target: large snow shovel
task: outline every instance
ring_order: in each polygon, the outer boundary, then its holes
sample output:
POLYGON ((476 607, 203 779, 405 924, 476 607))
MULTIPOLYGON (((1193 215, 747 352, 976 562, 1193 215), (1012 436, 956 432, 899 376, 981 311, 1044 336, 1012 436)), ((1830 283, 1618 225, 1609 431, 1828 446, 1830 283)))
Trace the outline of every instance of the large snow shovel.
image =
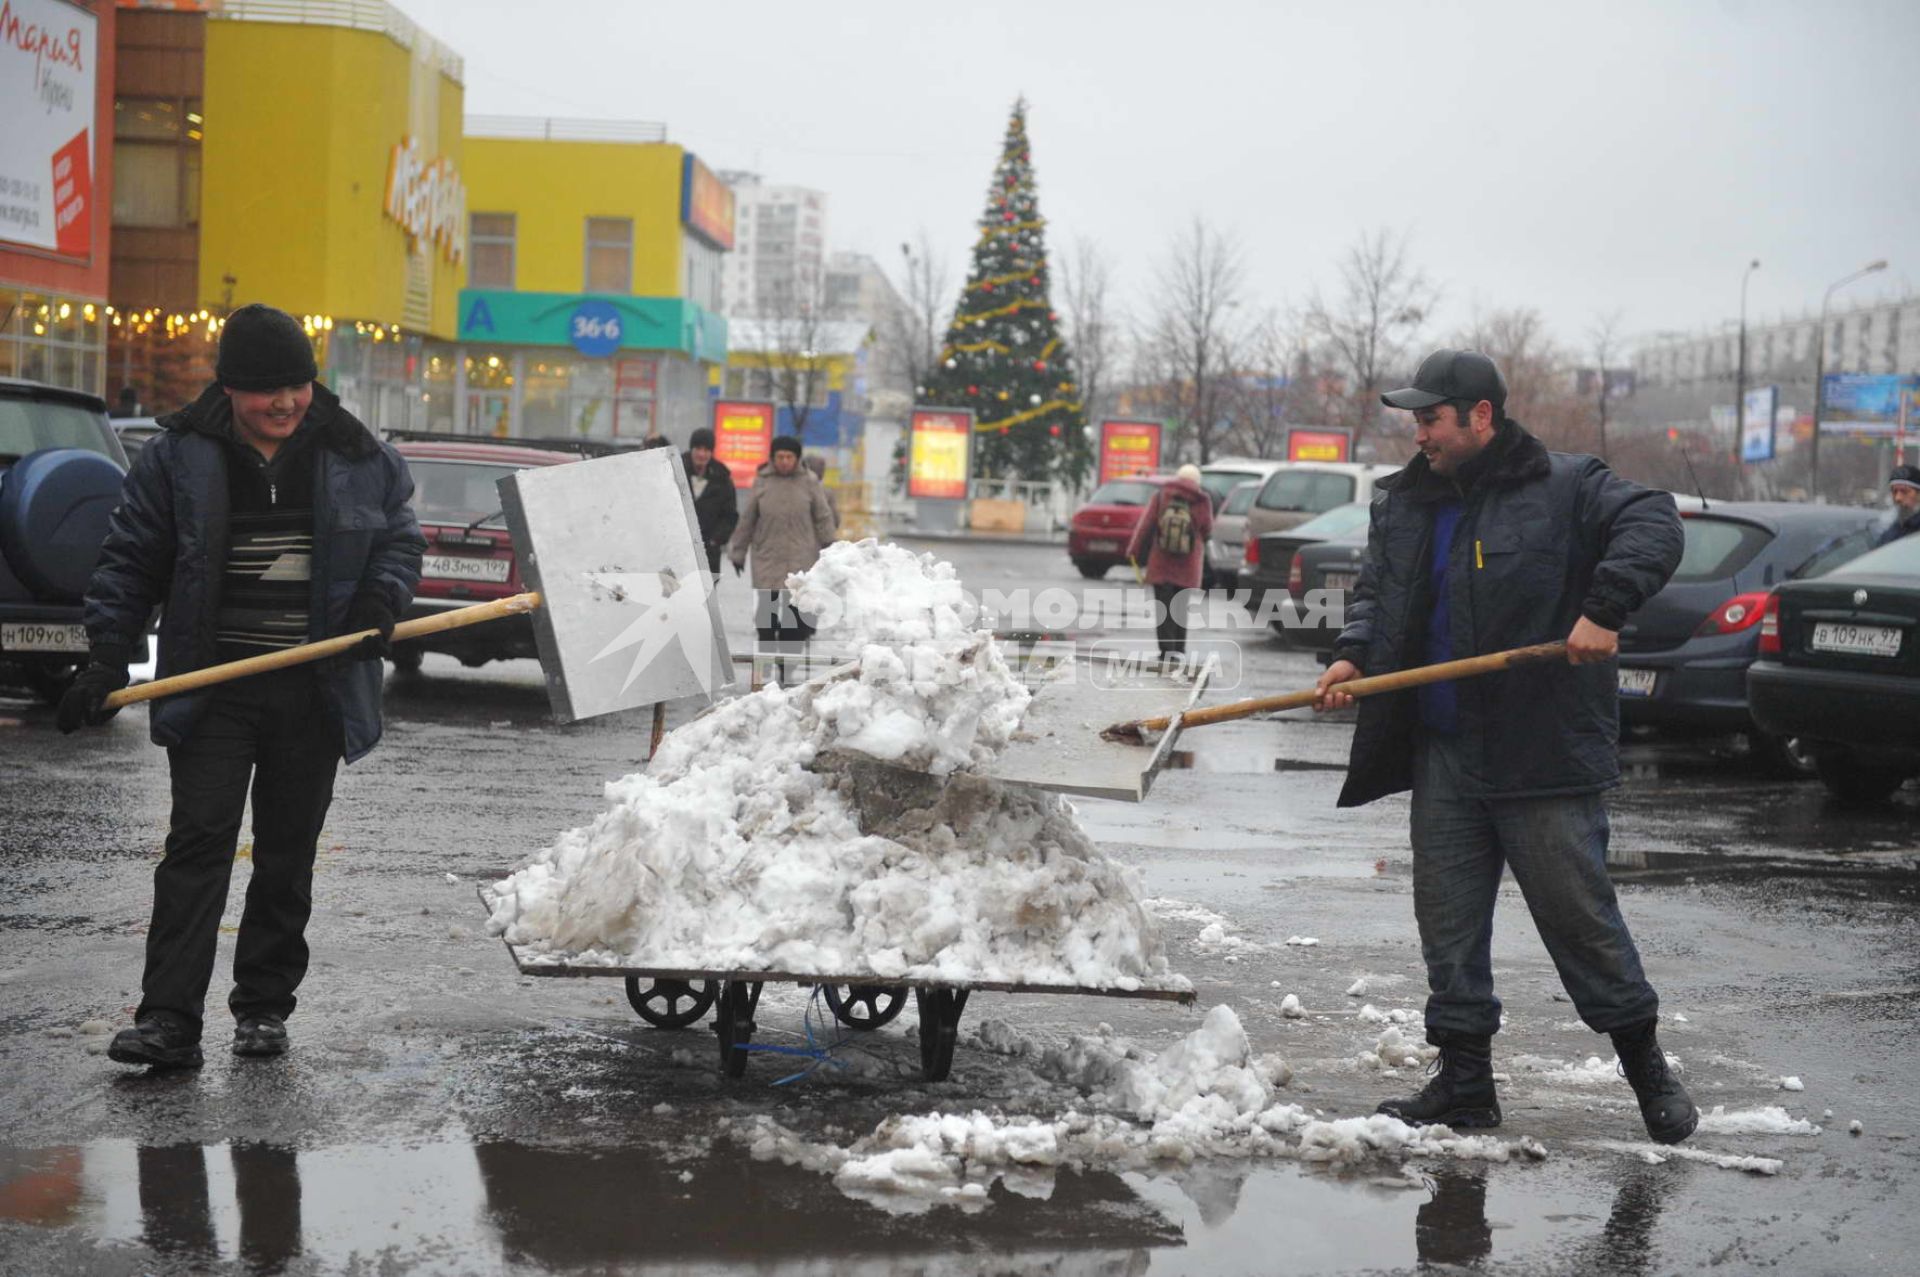
MULTIPOLYGON (((394 627, 394 640, 410 639, 529 612, 554 714, 564 722, 721 690, 732 684, 732 664, 701 543, 690 491, 677 452, 658 448, 518 472, 500 481, 500 493, 527 593, 402 622, 394 627)), ((367 630, 130 687, 109 695, 106 706, 115 708, 339 655, 377 632, 367 630)))
MULTIPOLYGON (((1357 698, 1408 689, 1443 681, 1473 677, 1522 665, 1566 660, 1566 643, 1553 642, 1392 672, 1384 675, 1356 679, 1337 685, 1340 691, 1357 698)), ((1150 733, 1165 732, 1177 717, 1181 729, 1246 718, 1254 715, 1310 707, 1318 696, 1314 688, 1298 692, 1232 702, 1175 715, 1116 723, 1101 731, 1104 740, 1137 744, 1146 744, 1150 733)))

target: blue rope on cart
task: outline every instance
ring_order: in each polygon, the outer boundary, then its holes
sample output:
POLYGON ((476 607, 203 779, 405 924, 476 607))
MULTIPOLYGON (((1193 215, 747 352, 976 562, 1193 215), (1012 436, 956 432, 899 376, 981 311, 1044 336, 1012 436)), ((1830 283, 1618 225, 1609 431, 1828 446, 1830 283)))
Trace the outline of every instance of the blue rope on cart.
POLYGON ((846 1035, 837 1033, 833 1041, 822 1045, 816 1040, 814 1029, 814 1008, 823 998, 824 986, 815 986, 802 1018, 807 1044, 803 1048, 764 1043, 747 1042, 735 1049, 805 1058, 811 1061, 805 1068, 774 1081, 770 1085, 781 1086, 808 1077, 824 1063, 843 1070, 849 1066, 843 1061, 833 1057, 832 1052, 851 1039, 846 1035))

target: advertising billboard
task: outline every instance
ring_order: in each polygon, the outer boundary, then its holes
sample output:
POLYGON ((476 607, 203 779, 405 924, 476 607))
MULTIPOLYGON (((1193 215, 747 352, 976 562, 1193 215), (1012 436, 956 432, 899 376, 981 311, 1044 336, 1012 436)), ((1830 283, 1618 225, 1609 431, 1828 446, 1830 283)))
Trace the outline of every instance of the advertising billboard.
POLYGON ((1776 454, 1776 440, 1775 429, 1778 400, 1778 386, 1769 385, 1746 392, 1744 399, 1744 423, 1740 441, 1740 457, 1743 462, 1752 463, 1773 460, 1776 454))
POLYGON ((71 258, 88 259, 92 250, 94 217, 105 216, 94 208, 94 151, 98 38, 96 16, 62 0, 7 0, 0 16, 0 143, 0 240, 71 258))
POLYGON ((910 419, 908 497, 918 499, 963 500, 968 497, 973 416, 971 410, 931 408, 914 410, 910 419))
POLYGON ((714 402, 712 424, 715 438, 714 457, 728 467, 737 489, 744 489, 751 487, 761 466, 769 460, 776 419, 776 408, 772 402, 723 399, 714 402))
POLYGON ((731 251, 735 239, 735 196, 731 189, 690 152, 684 156, 681 201, 681 219, 687 229, 717 250, 731 251))
POLYGON ((1155 473, 1160 468, 1163 428, 1161 422, 1145 420, 1116 420, 1104 420, 1100 424, 1098 474, 1101 484, 1116 479, 1155 473))
POLYGON ((1289 461, 1344 462, 1350 460, 1351 438, 1349 431, 1333 429, 1289 429, 1286 456, 1289 461))
MULTIPOLYGON (((1827 374, 1823 380, 1820 430, 1824 434, 1844 434, 1891 437, 1900 430, 1902 400, 1911 401, 1920 386, 1920 377, 1893 375, 1847 374, 1827 374)), ((1914 427, 1909 415, 1908 428, 1914 427)))

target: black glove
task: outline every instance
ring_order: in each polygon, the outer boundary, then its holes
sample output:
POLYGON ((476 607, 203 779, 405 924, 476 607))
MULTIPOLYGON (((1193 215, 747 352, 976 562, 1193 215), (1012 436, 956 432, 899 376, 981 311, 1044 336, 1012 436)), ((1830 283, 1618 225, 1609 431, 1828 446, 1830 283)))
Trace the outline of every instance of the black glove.
POLYGON ((56 710, 56 725, 63 734, 70 734, 82 726, 102 726, 119 712, 118 708, 107 709, 104 703, 110 694, 127 686, 129 682, 127 648, 111 644, 97 644, 93 649, 89 664, 81 670, 62 697, 56 710))
POLYGON ((744 575, 744 563, 739 561, 733 561, 733 567, 737 577, 744 575))
POLYGON ((377 660, 389 658, 392 654, 391 637, 396 619, 392 611, 380 597, 370 593, 363 592, 355 595, 350 604, 344 621, 344 632, 350 634, 358 631, 372 629, 378 631, 342 654, 347 660, 377 660))

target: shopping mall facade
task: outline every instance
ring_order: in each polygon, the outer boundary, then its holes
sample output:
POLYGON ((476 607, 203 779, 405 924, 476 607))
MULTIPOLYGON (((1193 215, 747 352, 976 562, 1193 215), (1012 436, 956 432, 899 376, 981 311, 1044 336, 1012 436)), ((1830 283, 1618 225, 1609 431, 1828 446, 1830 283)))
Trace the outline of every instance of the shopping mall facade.
MULTIPOLYGON (((721 254, 732 246, 732 192, 657 126, 465 119, 462 59, 383 0, 121 0, 120 4, 9 0, 9 7, 60 33, 60 59, 42 79, 59 72, 65 117, 0 145, 0 309, 0 371, 87 389, 128 411, 163 412, 190 400, 208 380, 222 315, 242 303, 262 300, 300 316, 314 339, 324 379, 373 427, 506 435, 683 438, 706 418, 709 383, 726 361, 727 330, 718 312, 721 254), (68 182, 36 194, 29 179, 67 163, 68 182), (5 202, 15 184, 41 197, 42 209, 5 202)), ((0 68, 13 120, 37 109, 0 68)), ((0 57, 27 57, 1 38, 0 57)))

